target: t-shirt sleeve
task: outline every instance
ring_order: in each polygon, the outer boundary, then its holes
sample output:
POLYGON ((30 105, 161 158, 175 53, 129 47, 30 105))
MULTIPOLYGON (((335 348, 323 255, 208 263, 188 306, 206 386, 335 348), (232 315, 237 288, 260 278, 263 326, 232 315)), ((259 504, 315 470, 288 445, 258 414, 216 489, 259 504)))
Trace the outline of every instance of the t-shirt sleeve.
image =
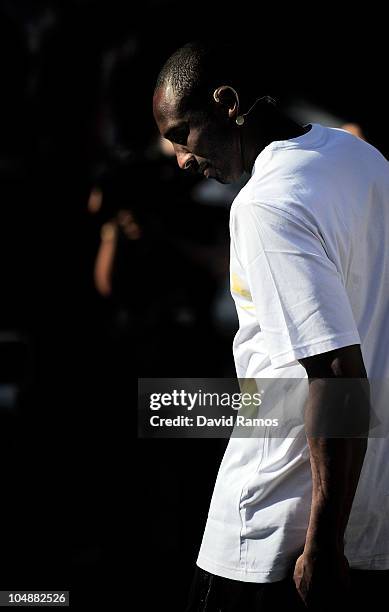
POLYGON ((273 366, 279 368, 293 364, 299 359, 354 344, 360 344, 360 338, 347 293, 336 265, 327 256, 322 239, 309 223, 283 210, 270 205, 253 202, 239 206, 231 216, 231 240, 240 264, 244 270, 259 325, 273 366))

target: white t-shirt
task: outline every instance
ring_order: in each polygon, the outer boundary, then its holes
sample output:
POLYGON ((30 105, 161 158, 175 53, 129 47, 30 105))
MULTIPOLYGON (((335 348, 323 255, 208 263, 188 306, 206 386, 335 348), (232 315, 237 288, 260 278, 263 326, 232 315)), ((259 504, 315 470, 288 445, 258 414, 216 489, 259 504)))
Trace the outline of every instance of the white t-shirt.
MULTIPOLYGON (((280 396, 274 400, 287 415, 289 398, 287 391, 288 379, 297 378, 302 400, 307 397, 307 372, 296 360, 345 346, 360 344, 369 380, 375 379, 373 407, 381 422, 377 435, 372 431, 346 534, 346 555, 352 567, 362 569, 389 569, 389 392, 385 393, 385 380, 389 381, 389 163, 374 147, 342 130, 314 124, 306 134, 289 140, 272 142, 258 156, 250 179, 233 202, 230 219, 231 245, 231 289, 239 317, 239 327, 233 347, 237 376, 241 379, 278 379, 273 391, 280 396)), ((284 579, 304 545, 311 503, 311 474, 308 448, 303 426, 289 437, 276 437, 269 426, 264 435, 230 439, 217 477, 197 565, 214 574, 246 582, 271 582, 284 579)))

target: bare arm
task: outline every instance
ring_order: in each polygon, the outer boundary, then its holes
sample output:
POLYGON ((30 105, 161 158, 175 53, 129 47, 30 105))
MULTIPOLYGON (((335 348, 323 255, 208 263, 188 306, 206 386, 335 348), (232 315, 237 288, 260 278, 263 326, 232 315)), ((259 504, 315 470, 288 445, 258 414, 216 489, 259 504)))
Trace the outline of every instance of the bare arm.
POLYGON ((104 297, 109 297, 111 294, 111 284, 113 263, 117 244, 117 228, 116 223, 114 221, 104 224, 101 230, 101 240, 96 258, 94 270, 94 276, 95 286, 98 292, 104 297))
POLYGON ((343 539, 364 459, 367 443, 366 437, 369 415, 369 385, 359 345, 354 345, 302 360, 302 365, 306 368, 309 380, 309 393, 306 407, 305 418, 312 473, 312 500, 309 524, 303 553, 296 565, 295 580, 298 591, 306 603, 329 596, 342 589, 347 581, 347 561, 344 557, 343 539))

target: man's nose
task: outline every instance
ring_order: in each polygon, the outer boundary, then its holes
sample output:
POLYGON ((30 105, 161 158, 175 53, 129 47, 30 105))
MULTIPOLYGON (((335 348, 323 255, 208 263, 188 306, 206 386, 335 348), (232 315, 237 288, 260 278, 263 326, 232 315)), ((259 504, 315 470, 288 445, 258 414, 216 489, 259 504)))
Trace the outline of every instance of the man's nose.
POLYGON ((182 170, 188 170, 194 167, 194 166, 196 162, 194 157, 192 153, 185 151, 177 151, 176 154, 177 162, 179 166, 182 170))

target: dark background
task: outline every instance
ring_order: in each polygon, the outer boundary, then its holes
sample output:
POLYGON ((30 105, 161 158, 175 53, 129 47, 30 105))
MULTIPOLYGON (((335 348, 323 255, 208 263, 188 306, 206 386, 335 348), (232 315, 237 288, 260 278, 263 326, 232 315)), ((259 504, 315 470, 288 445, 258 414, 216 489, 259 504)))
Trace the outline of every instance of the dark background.
POLYGON ((138 377, 233 377, 231 345, 237 322, 227 290, 228 264, 228 208, 235 190, 205 187, 203 181, 182 177, 173 159, 162 154, 151 113, 153 83, 164 60, 180 45, 196 37, 225 38, 250 48, 241 68, 270 88, 284 106, 305 113, 305 123, 314 120, 338 127, 347 122, 358 122, 367 140, 388 155, 385 41, 388 33, 380 31, 381 15, 348 13, 315 6, 315 13, 244 3, 123 2, 3 0, 0 4, 0 424, 1 439, 0 589, 70 589, 73 608, 86 609, 130 603, 138 596, 138 609, 183 610, 184 604, 224 443, 218 440, 136 439, 136 393, 138 377), (95 278, 101 231, 107 222, 116 233, 113 263, 103 285, 95 278), (100 208, 91 205, 91 191, 100 197, 100 208))

